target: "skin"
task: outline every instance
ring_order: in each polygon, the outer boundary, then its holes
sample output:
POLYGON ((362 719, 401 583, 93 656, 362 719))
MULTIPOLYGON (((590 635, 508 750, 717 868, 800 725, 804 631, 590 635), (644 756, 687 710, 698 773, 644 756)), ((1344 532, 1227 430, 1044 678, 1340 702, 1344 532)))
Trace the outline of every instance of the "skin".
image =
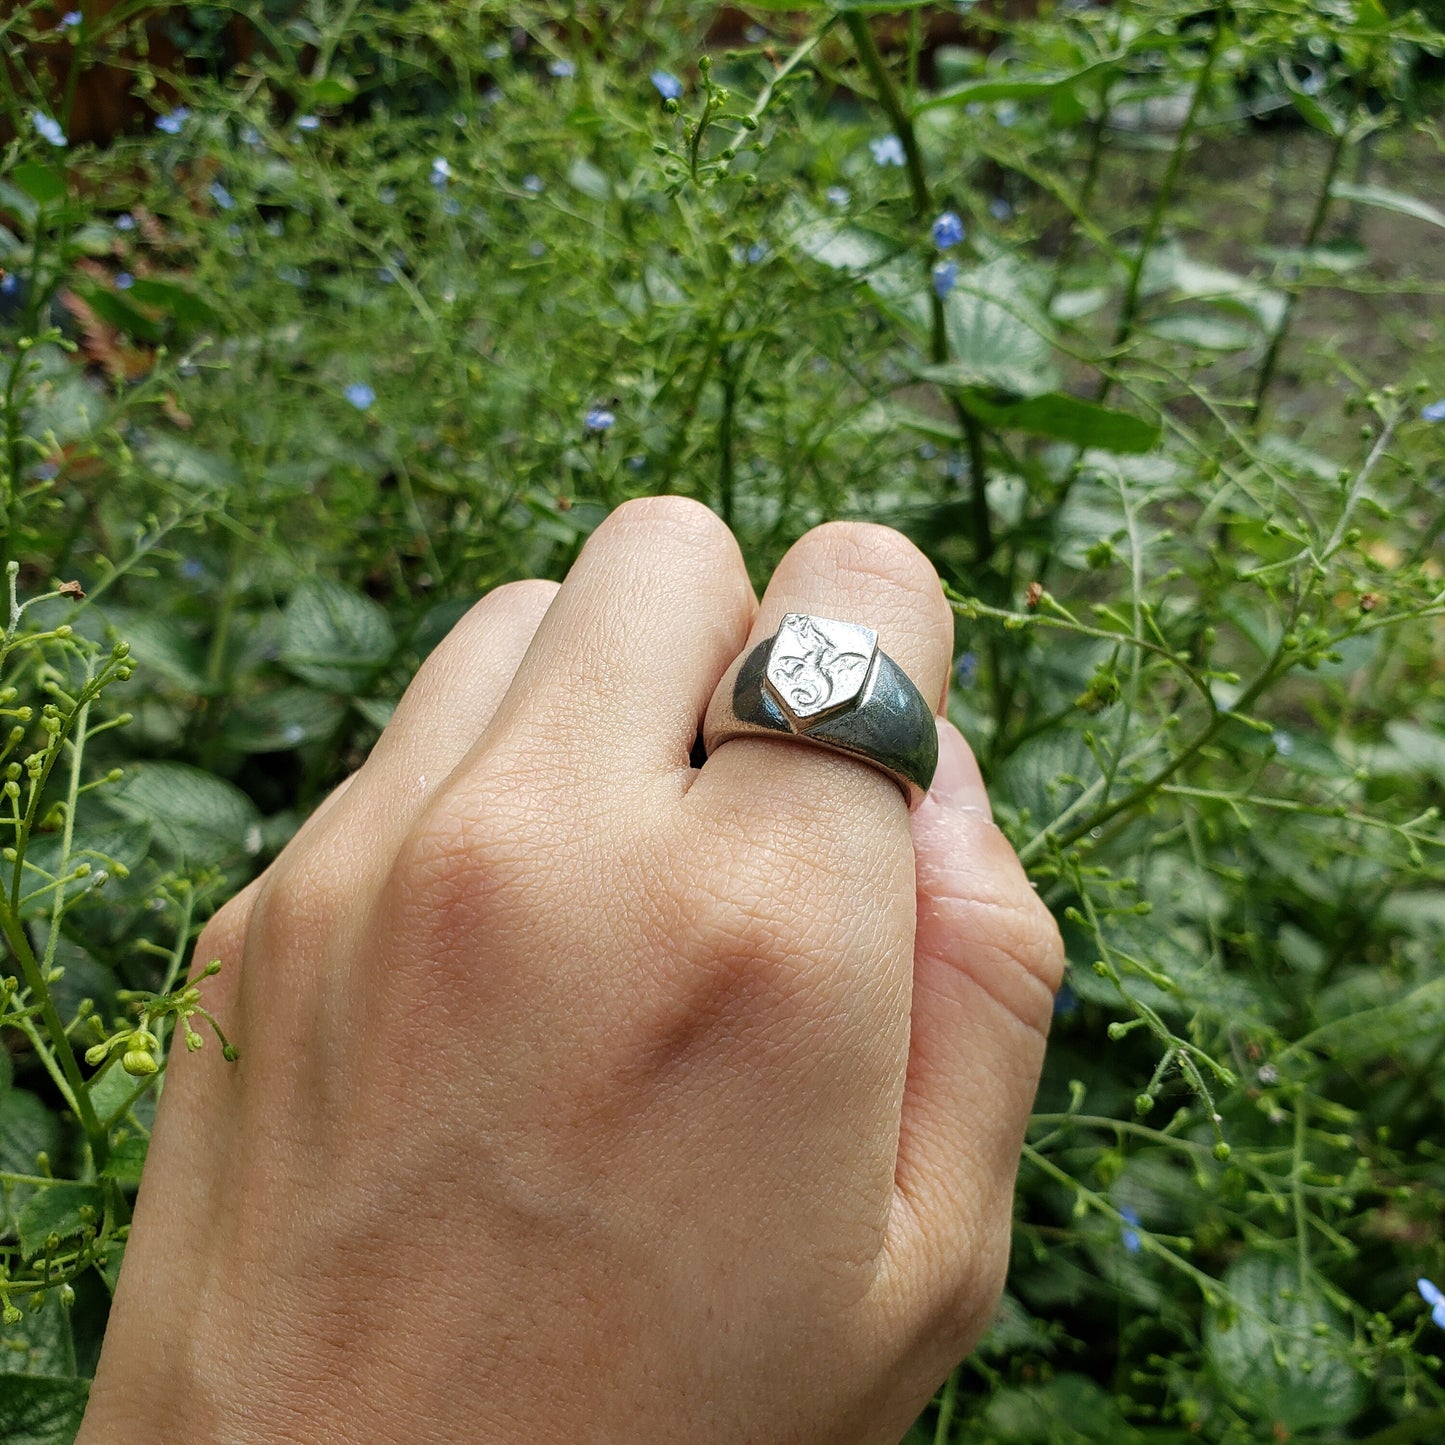
POLYGON ((911 816, 894 782, 864 764, 780 739, 733 740, 693 769, 688 754, 718 680, 793 610, 867 623, 928 699, 945 701, 954 625, 931 564, 896 531, 852 522, 819 526, 788 551, 758 605, 731 532, 699 503, 666 496, 624 504, 595 532, 564 583, 515 582, 484 596, 423 666, 365 766, 325 802, 273 865, 208 924, 195 959, 224 961, 209 995, 242 1056, 229 1066, 214 1047, 173 1056, 103 1354, 79 1442, 626 1442, 671 1438, 731 1445, 893 1444, 990 1321, 1005 1275, 1013 1183, 1063 960, 1058 932, 991 816, 976 764, 957 729, 940 721, 941 764, 931 794, 911 816))

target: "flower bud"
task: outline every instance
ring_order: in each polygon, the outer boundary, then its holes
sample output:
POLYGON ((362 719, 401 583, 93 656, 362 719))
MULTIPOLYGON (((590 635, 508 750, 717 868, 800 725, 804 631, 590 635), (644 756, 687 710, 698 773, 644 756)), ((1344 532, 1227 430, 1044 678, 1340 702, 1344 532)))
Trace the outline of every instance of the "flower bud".
POLYGON ((149 1053, 134 1049, 125 1053, 122 1059, 122 1066, 127 1073, 136 1077, 146 1077, 155 1074, 158 1070, 157 1060, 149 1053))

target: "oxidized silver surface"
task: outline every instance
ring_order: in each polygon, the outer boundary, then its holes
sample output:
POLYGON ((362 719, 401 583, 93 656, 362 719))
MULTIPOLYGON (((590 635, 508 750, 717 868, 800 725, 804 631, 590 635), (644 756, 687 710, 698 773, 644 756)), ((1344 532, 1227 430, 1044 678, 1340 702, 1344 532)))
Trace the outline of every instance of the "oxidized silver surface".
POLYGON ((855 758, 887 774, 901 788, 911 809, 923 800, 937 764, 937 733, 931 709, 907 674, 878 645, 877 632, 860 624, 803 613, 788 613, 773 636, 741 655, 724 675, 712 697, 704 723, 703 742, 708 754, 733 738, 767 736, 804 743, 855 758))

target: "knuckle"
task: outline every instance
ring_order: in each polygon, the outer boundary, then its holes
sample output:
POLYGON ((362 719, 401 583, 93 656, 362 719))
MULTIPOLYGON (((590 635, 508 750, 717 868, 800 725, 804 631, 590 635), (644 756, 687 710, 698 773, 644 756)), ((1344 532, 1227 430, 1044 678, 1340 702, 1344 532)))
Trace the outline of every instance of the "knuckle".
POLYGON ((610 530, 638 528, 652 534, 662 534, 671 540, 687 545, 711 547, 732 536, 726 524, 706 505, 694 499, 675 494, 630 499, 615 509, 604 525, 610 530))

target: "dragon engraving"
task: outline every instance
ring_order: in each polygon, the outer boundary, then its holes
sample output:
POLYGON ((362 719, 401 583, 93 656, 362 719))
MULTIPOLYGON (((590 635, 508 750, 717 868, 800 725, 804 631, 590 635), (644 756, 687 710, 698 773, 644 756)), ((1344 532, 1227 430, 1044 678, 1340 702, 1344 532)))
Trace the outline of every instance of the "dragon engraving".
POLYGON ((817 710, 828 705, 836 693, 854 687, 868 668, 872 658, 864 654, 839 651, 828 637, 808 618, 789 627, 786 640, 803 650, 775 651, 768 671, 793 708, 801 712, 817 710))

